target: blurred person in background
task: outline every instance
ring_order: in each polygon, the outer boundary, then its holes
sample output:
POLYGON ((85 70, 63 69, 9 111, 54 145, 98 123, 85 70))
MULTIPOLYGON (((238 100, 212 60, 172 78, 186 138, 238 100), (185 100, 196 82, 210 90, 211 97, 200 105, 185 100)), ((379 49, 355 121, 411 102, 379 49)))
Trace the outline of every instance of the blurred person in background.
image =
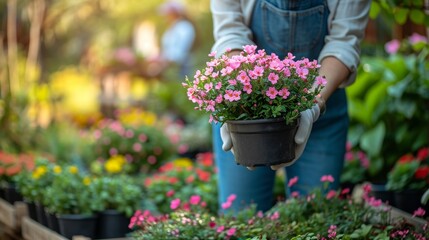
POLYGON ((170 0, 162 4, 159 9, 161 15, 164 16, 168 24, 167 30, 163 33, 161 41, 161 52, 160 57, 158 60, 161 66, 161 72, 175 65, 178 69, 178 81, 182 81, 185 76, 190 76, 193 69, 192 51, 196 41, 196 28, 189 18, 184 4, 178 1, 174 1, 170 0))

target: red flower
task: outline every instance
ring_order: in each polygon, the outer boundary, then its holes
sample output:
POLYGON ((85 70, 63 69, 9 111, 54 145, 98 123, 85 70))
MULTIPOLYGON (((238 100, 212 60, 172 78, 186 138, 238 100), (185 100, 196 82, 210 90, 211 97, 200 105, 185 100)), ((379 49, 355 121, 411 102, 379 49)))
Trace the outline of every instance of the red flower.
POLYGON ((416 171, 414 175, 416 179, 424 179, 428 178, 429 174, 429 166, 422 166, 420 167, 419 167, 416 171))
POLYGON ((429 157, 429 147, 425 148, 421 148, 418 152, 417 154, 417 158, 420 162, 421 161, 429 157))
POLYGON ((407 155, 403 155, 398 161, 400 163, 407 163, 412 161, 413 159, 414 161, 414 156, 411 154, 405 154, 407 155))

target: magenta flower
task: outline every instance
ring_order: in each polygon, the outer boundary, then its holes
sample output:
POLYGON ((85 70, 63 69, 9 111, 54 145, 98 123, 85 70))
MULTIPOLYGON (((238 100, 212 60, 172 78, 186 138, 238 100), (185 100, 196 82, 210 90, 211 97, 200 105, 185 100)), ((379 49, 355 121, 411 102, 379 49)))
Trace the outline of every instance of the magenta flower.
POLYGON ((232 206, 232 202, 228 201, 221 204, 222 209, 227 209, 231 207, 232 206))
POLYGON ((294 185, 298 182, 298 176, 294 176, 296 177, 291 178, 288 183, 288 187, 292 187, 294 185))
POLYGON ((423 217, 425 214, 426 213, 425 210, 420 207, 418 209, 414 211, 413 216, 414 217, 423 217))
POLYGON ((396 54, 400 47, 400 41, 396 39, 394 39, 390 41, 385 44, 385 51, 390 54, 396 54))
POLYGON ((177 199, 172 200, 170 204, 170 208, 173 210, 177 209, 180 205, 181 201, 179 198, 175 198, 177 199))
POLYGON ((326 200, 327 198, 328 200, 335 197, 337 194, 338 193, 334 190, 330 190, 327 194, 326 196, 326 200))
POLYGON ((233 202, 236 198, 237 196, 234 194, 232 194, 228 196, 227 201, 229 202, 233 202))
POLYGON ((201 200, 201 197, 198 195, 192 195, 190 198, 189 203, 192 205, 198 205, 201 200))
POLYGON ((221 226, 219 226, 216 231, 219 233, 223 232, 225 228, 223 225, 221 226))
POLYGON ((236 228, 230 228, 227 232, 227 236, 233 236, 236 232, 236 228))
POLYGON ((409 41, 412 45, 416 44, 420 42, 424 42, 425 43, 427 42, 427 38, 426 37, 421 35, 417 33, 413 33, 408 39, 409 41))
POLYGON ((168 192, 167 190, 166 196, 168 197, 172 197, 174 195, 175 191, 173 190, 169 190, 168 192))
POLYGON ((330 183, 334 182, 334 177, 333 179, 332 175, 323 175, 320 180, 322 182, 332 182, 330 183))

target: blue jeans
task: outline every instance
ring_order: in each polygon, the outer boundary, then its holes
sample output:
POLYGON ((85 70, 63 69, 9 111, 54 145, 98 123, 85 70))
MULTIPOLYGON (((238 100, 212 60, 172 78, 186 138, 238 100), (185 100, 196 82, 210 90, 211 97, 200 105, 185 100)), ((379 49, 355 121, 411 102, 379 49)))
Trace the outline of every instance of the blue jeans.
MULTIPOLYGON (((323 39, 327 32, 326 24, 329 11, 324 0, 283 1, 277 0, 259 0, 255 8, 252 19, 251 27, 257 47, 265 49, 269 53, 274 52, 282 58, 286 55, 288 51, 292 52, 297 58, 306 57, 311 60, 317 58, 323 45, 323 39)), ((285 168, 286 180, 296 176, 299 178, 298 183, 289 189, 285 186, 287 194, 297 190, 301 195, 305 195, 314 188, 322 186, 320 179, 323 175, 332 175, 336 181, 330 185, 331 190, 338 188, 340 176, 343 166, 348 126, 348 116, 345 89, 337 89, 328 100, 326 113, 315 122, 305 150, 301 157, 291 166, 285 168)), ((274 202, 273 195, 274 180, 276 172, 267 167, 258 167, 252 171, 235 163, 233 153, 222 151, 222 141, 220 137, 220 124, 213 124, 213 132, 214 156, 218 171, 219 204, 225 202, 229 195, 234 193, 237 197, 233 204, 231 209, 237 211, 254 202, 259 210, 265 211, 271 208, 274 202)))

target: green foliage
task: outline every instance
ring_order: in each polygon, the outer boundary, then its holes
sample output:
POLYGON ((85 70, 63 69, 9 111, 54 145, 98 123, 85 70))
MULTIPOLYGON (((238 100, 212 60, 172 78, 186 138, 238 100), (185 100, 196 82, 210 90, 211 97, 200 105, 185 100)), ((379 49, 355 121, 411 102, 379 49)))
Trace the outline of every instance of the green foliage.
POLYGON ((387 173, 399 157, 406 153, 415 151, 419 148, 428 144, 429 124, 429 112, 427 107, 429 103, 429 44, 425 40, 411 42, 411 37, 400 42, 396 52, 387 57, 363 57, 356 83, 347 89, 349 104, 349 110, 351 122, 349 136, 353 146, 357 146, 368 154, 370 160, 369 177, 373 180, 385 180, 387 173))
POLYGON ((425 147, 420 149, 415 156, 409 153, 403 156, 397 161, 392 169, 388 174, 388 180, 386 186, 387 190, 399 191, 412 189, 413 190, 426 190, 429 186, 429 148, 425 147))
POLYGON ((90 177, 84 174, 76 166, 70 165, 72 166, 67 166, 62 169, 61 173, 56 175, 51 185, 45 186, 45 191, 43 204, 47 207, 48 211, 58 214, 93 214, 98 211, 103 210, 102 207, 101 200, 97 195, 95 188, 90 177))
POLYGON ((424 0, 375 0, 371 2, 370 15, 371 18, 375 18, 381 14, 382 14, 392 19, 397 23, 401 25, 405 23, 407 20, 411 20, 414 23, 429 26, 429 15, 425 14, 425 10, 424 6, 425 2, 424 0))
POLYGON ((100 208, 104 210, 113 209, 125 214, 127 217, 131 217, 134 212, 141 207, 141 203, 143 198, 141 186, 136 183, 136 180, 128 176, 123 175, 121 176, 105 176, 94 179, 92 184, 94 185, 96 195, 100 201, 100 208))
POLYGON ((42 203, 45 198, 45 187, 51 185, 54 179, 56 174, 54 170, 58 166, 48 160, 43 158, 36 159, 36 160, 34 169, 24 169, 18 174, 13 179, 16 184, 18 190, 25 199, 31 202, 35 202, 42 203))
POLYGON ((354 199, 346 198, 339 192, 324 194, 322 189, 315 189, 309 195, 290 199, 285 202, 279 202, 271 209, 264 213, 256 211, 256 207, 253 205, 237 213, 229 212, 215 216, 199 205, 190 205, 182 204, 176 209, 165 215, 154 215, 149 211, 138 211, 130 221, 136 231, 132 234, 135 239, 250 239, 254 240, 269 239, 393 239, 412 239, 416 236, 426 237, 428 233, 423 233, 424 230, 417 227, 411 227, 407 222, 400 220, 395 223, 390 223, 390 211, 384 207, 374 207, 369 205, 367 192, 364 192, 364 199, 354 199), (401 236, 396 232, 408 230, 406 236, 401 236))

